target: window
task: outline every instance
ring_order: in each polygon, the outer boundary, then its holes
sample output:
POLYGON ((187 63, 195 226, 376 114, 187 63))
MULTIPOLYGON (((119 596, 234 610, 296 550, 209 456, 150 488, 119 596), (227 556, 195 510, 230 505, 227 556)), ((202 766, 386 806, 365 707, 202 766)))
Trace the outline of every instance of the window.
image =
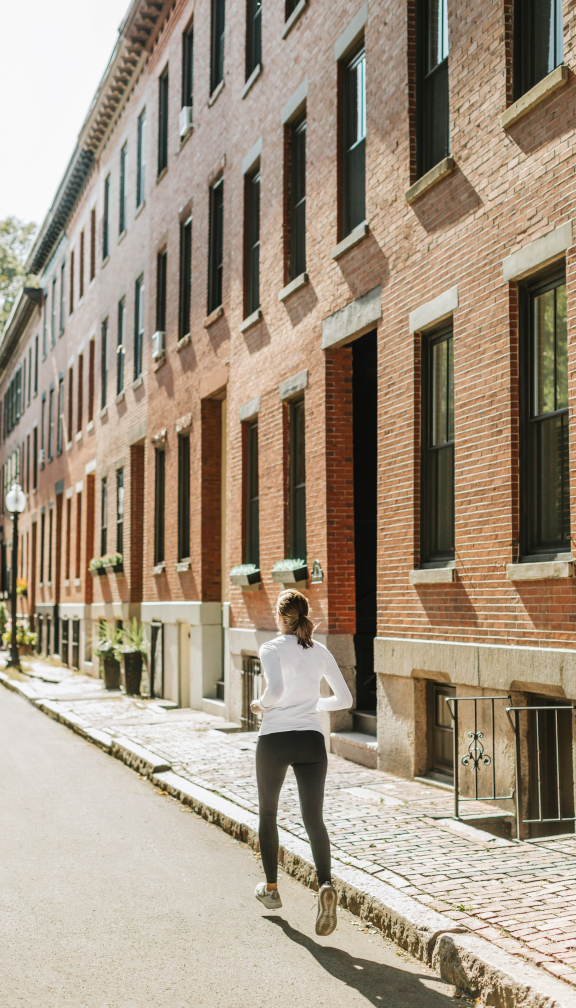
POLYGON ((154 565, 164 563, 165 557, 164 549, 165 535, 165 453, 163 449, 155 449, 155 513, 154 536, 154 565))
POLYGON ((136 380, 142 373, 143 348, 144 328, 144 279, 142 275, 136 282, 135 287, 135 317, 134 340, 134 379, 136 380))
POLYGON ((51 347, 54 347, 56 336, 57 314, 57 303, 56 278, 54 277, 52 284, 52 302, 51 325, 51 347))
POLYGON ((62 262, 60 272, 60 309, 59 332, 59 336, 64 332, 65 324, 65 262, 62 262))
POLYGON ((43 307, 43 359, 45 359, 47 354, 47 343, 48 335, 47 337, 48 325, 48 293, 47 291, 44 292, 43 307))
POLYGON ((33 446, 32 467, 33 489, 37 490, 37 478, 38 456, 38 428, 34 427, 32 432, 33 438, 33 446))
POLYGON ((83 229, 80 235, 80 246, 79 269, 79 299, 81 300, 84 295, 84 279, 85 257, 85 233, 83 229))
POLYGON ((304 117, 291 124, 289 128, 289 213, 288 228, 289 238, 288 261, 288 280, 291 281, 305 272, 306 266, 306 118, 304 117))
POLYGON ((295 9, 299 2, 299 0, 285 0, 285 20, 289 20, 288 19, 295 9))
POLYGON ((211 0, 211 82, 210 89, 212 93, 223 80, 224 76, 223 68, 224 66, 224 44, 225 22, 225 0, 211 0))
POLYGON ((66 536, 65 559, 65 580, 70 581, 70 576, 71 543, 72 531, 71 527, 72 523, 72 497, 68 496, 66 500, 66 536))
POLYGON ((107 554, 107 514, 108 510, 107 493, 107 476, 101 479, 101 521, 100 544, 100 555, 103 556, 107 554))
POLYGON ((54 386, 52 385, 49 390, 48 423, 48 446, 47 459, 50 463, 53 459, 54 439, 54 386))
POLYGON ((50 504, 48 515, 48 557, 47 582, 50 586, 52 582, 52 561, 53 539, 53 508, 50 504))
POLYGON ((422 480, 421 563, 434 565, 454 559, 454 389, 453 366, 453 335, 451 328, 422 338, 422 480))
POLYGON ((26 440, 26 493, 30 494, 30 436, 28 433, 26 440))
POLYGON ((306 559, 306 488, 305 465, 305 421, 304 398, 291 402, 290 407, 290 447, 289 470, 289 550, 291 558, 306 559))
POLYGON ((124 368, 125 348, 124 339, 125 335, 126 309, 126 301, 123 297, 118 304, 118 323, 116 365, 116 394, 120 396, 124 387, 124 368))
POLYGON ((70 289, 69 310, 69 314, 72 315, 74 310, 74 275, 75 253, 72 249, 70 256, 70 289))
POLYGON ((24 357, 23 363, 21 369, 22 378, 21 401, 21 411, 20 409, 21 416, 24 412, 26 407, 26 358, 24 357))
POLYGON ((104 182, 104 198, 103 221, 102 244, 102 257, 104 261, 109 257, 109 214, 110 192, 110 176, 108 175, 104 182))
POLYGON ((166 308, 167 286, 167 251, 165 250, 157 255, 157 279, 156 302, 156 330, 162 332, 166 332, 166 308))
POLYGON ((84 355, 80 354, 78 358, 78 368, 77 391, 77 432, 82 431, 83 413, 83 371, 84 355))
POLYGON ((515 0, 514 15, 514 85, 515 99, 519 98, 564 61, 562 0, 515 0))
POLYGON ((158 146, 158 175, 168 166, 168 122, 169 100, 169 78, 168 69, 166 69, 159 79, 159 107, 158 111, 159 121, 158 146))
POLYGON ((120 152, 119 192, 119 235, 122 235, 126 229, 126 169, 127 147, 125 143, 120 152))
POLYGON ((247 0, 246 10, 246 81, 262 60, 262 5, 261 0, 247 0))
POLYGON ((64 443, 64 377, 62 372, 59 377, 58 386, 58 396, 57 407, 58 411, 57 424, 57 443, 56 447, 57 455, 62 454, 64 443))
POLYGON ((366 64, 365 51, 363 47, 342 66, 342 134, 343 142, 341 211, 342 215, 342 238, 365 220, 365 149, 366 127, 366 64))
POLYGON ((259 569, 259 485, 258 462, 258 421, 245 424, 245 485, 246 491, 245 538, 245 562, 254 564, 259 569))
POLYGON ((178 561, 188 559, 190 555, 190 435, 188 433, 179 435, 178 442, 178 561))
POLYGON ((42 394, 41 409, 41 434, 40 457, 40 465, 41 471, 44 467, 45 459, 45 425, 46 403, 46 393, 42 394))
POLYGON ((107 373, 108 329, 108 318, 102 322, 101 329, 101 409, 105 409, 107 402, 107 373))
POLYGON ((191 26, 183 36, 182 76, 182 107, 187 107, 192 108, 193 104, 193 67, 194 39, 193 26, 191 26))
POLYGON ((89 343, 89 363, 88 386, 88 423, 93 422, 94 416, 94 401, 95 379, 95 341, 93 338, 89 343))
POLYGON ((39 364, 39 338, 36 334, 35 341, 35 348, 34 371, 34 394, 36 395, 38 391, 39 364))
POLYGON ((39 582, 42 586, 44 582, 45 558, 45 509, 42 509, 41 513, 40 534, 40 552, 39 575, 39 582))
POLYGON ((123 542, 124 501, 124 477, 123 468, 117 470, 116 475, 116 549, 119 554, 123 554, 124 549, 123 542))
POLYGON ((145 197, 145 166, 146 162, 145 157, 146 123, 145 112, 142 112, 138 119, 137 128, 137 162, 136 185, 136 206, 139 207, 143 204, 145 197))
POLYGON ((79 582, 81 575, 81 531, 82 509, 82 494, 80 491, 76 496, 77 503, 76 514, 76 533, 75 556, 75 577, 79 582))
POLYGON ((223 244, 223 180, 221 179, 210 189, 209 226, 209 264, 208 287, 208 315, 222 304, 223 244))
POLYGON ((72 442, 73 430, 73 379, 74 375, 72 366, 68 370, 68 406, 67 429, 67 438, 68 442, 72 442))
POLYGON ((192 227, 192 217, 180 226, 180 280, 179 303, 179 338, 186 336, 190 331, 191 289, 192 227))
POLYGON ((448 23, 447 0, 419 0, 417 12, 417 169, 419 178, 450 154, 449 125, 448 44, 448 23))
POLYGON ((244 312, 245 318, 249 316, 260 306, 259 273, 260 219, 260 169, 245 178, 245 279, 244 312))
POLYGON ((90 282, 95 278, 96 270, 96 209, 92 208, 90 215, 90 282))
POLYGON ((570 551, 569 460, 568 435, 568 365, 566 283, 564 276, 523 290, 523 367, 524 375, 522 404, 522 491, 524 522, 521 548, 524 555, 570 551))

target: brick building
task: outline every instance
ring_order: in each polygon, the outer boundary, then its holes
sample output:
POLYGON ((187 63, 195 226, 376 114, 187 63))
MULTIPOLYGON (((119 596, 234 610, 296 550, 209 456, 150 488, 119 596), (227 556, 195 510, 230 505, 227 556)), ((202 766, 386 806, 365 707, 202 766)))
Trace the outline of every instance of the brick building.
MULTIPOLYGON (((301 1, 262 6, 257 2, 134 0, 54 201, 29 257, 40 288, 22 293, 0 341, 3 490, 18 473, 30 498, 22 522, 21 574, 28 578, 28 606, 39 622, 42 650, 59 650, 70 664, 95 673, 90 641, 97 622, 140 618, 148 626, 153 691, 184 704, 245 719, 258 646, 274 634, 274 603, 280 585, 297 583, 310 595, 320 637, 333 651, 356 696, 356 713, 332 715, 332 749, 354 759, 408 776, 426 775, 451 786, 453 729, 446 698, 460 711, 460 750, 471 731, 481 793, 493 785, 497 808, 511 812, 510 789, 519 790, 521 818, 555 820, 521 827, 528 834, 573 829, 572 727, 567 714, 553 709, 576 698, 570 463, 576 452, 570 412, 575 370, 571 310, 576 14, 562 1, 482 4, 413 0, 406 4, 301 1), (518 716, 516 744, 505 706, 532 708, 518 716), (89 560, 107 555, 106 574, 91 576, 89 560), (478 753, 491 739, 490 769, 478 753)), ((461 792, 469 797, 474 774, 461 771, 461 792)))

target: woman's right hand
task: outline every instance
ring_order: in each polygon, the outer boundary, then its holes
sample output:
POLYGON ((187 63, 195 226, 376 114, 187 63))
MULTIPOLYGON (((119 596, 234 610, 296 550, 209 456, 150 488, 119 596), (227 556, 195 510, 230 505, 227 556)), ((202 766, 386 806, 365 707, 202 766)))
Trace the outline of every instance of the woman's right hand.
POLYGON ((263 713, 263 709, 260 705, 258 700, 255 700, 251 702, 250 707, 251 711, 256 714, 263 713))

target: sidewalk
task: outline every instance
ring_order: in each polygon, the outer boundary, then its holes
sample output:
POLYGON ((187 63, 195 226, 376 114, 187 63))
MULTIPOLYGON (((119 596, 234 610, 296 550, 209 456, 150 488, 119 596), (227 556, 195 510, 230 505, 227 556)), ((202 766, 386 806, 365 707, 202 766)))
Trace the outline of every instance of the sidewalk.
MULTIPOLYGON (((330 754, 324 815, 333 845, 334 868, 354 879, 355 890, 388 892, 389 887, 421 905, 426 920, 425 910, 436 912, 432 933, 475 934, 504 952, 507 964, 515 957, 522 975, 543 977, 543 998, 530 1001, 487 1000, 489 1004, 576 1005, 576 994, 562 985, 557 989, 552 975, 576 987, 576 836, 532 842, 512 842, 495 838, 451 819, 453 800, 449 792, 362 767, 330 754), (546 997, 546 975, 532 969, 534 964, 547 971, 550 998, 546 997), (566 990, 566 997, 558 997, 558 990, 566 990)), ((1 678, 51 714, 112 751, 112 743, 126 746, 146 762, 144 751, 148 751, 150 769, 158 776, 155 782, 167 787, 178 777, 181 794, 212 793, 215 806, 255 830, 257 801, 254 767, 255 737, 253 733, 227 733, 225 721, 197 711, 168 709, 153 701, 105 693, 102 682, 39 662, 29 662, 30 675, 18 683, 1 678), (196 787, 187 790, 185 781, 196 787)), ((281 795, 279 826, 295 840, 297 850, 309 850, 299 811, 295 778, 290 772, 281 795)), ((485 815, 488 806, 479 804, 469 811, 485 815)))

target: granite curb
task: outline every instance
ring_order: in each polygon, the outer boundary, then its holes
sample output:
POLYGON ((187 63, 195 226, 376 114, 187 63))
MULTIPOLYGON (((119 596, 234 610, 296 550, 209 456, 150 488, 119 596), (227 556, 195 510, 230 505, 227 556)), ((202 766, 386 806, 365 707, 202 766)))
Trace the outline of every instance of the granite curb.
MULTIPOLYGON (((441 977, 484 1004, 498 1008, 576 1008, 576 990, 562 980, 461 927, 449 917, 426 907, 412 897, 361 870, 333 859, 333 880, 338 892, 340 905, 375 926, 400 947, 435 969, 441 977)), ((59 703, 33 695, 28 684, 13 680, 0 671, 0 683, 22 695, 48 716, 60 722, 149 779, 158 788, 169 793, 207 821, 258 851, 258 816, 235 803, 178 775, 160 756, 128 739, 92 727, 80 718, 62 711, 59 703)), ((285 871, 312 889, 318 889, 310 846, 281 828, 279 860, 285 871)))

